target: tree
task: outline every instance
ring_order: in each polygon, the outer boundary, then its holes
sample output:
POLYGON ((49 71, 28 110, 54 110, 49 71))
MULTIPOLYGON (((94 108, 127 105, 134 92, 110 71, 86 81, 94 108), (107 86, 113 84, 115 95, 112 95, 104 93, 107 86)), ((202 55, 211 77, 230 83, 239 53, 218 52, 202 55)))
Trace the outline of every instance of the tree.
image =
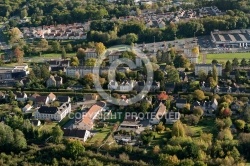
POLYGON ((247 66, 247 62, 245 58, 243 58, 240 63, 242 67, 246 67, 247 66))
POLYGON ((215 82, 218 83, 218 75, 216 65, 213 65, 212 72, 212 76, 215 82))
POLYGON ((61 55, 62 60, 63 59, 67 59, 66 58, 67 55, 64 47, 63 45, 61 52, 62 50, 61 55))
POLYGON ((52 46, 51 44, 53 51, 57 53, 60 49, 60 43, 57 41, 52 41, 52 46))
POLYGON ((85 150, 85 149, 81 142, 77 140, 75 141, 68 141, 66 145, 66 152, 69 157, 73 157, 74 159, 78 157, 76 156, 80 156, 85 150))
POLYGON ((86 66, 93 66, 91 67, 95 66, 96 60, 95 58, 90 58, 86 60, 85 63, 86 66))
POLYGON ((187 68, 190 66, 190 62, 186 57, 182 55, 179 55, 175 57, 173 62, 175 67, 178 68, 182 67, 187 68))
POLYGON ((230 129, 226 128, 228 129, 225 129, 221 131, 218 133, 218 137, 216 137, 220 140, 233 140, 233 136, 230 129))
POLYGON ((173 67, 172 66, 168 66, 166 69, 167 74, 167 78, 166 81, 169 82, 179 82, 180 80, 179 76, 179 72, 173 67))
POLYGON ((0 137, 1 135, 0 144, 1 150, 2 150, 6 149, 4 150, 10 149, 10 147, 14 141, 13 132, 11 128, 12 127, 8 127, 10 126, 3 124, 5 123, 0 123, 0 137))
POLYGON ((71 57, 71 66, 78 66, 79 65, 79 61, 77 57, 71 57))
POLYGON ((20 47, 16 47, 14 51, 14 54, 17 60, 18 64, 22 64, 23 62, 23 58, 24 52, 23 51, 18 48, 20 47))
POLYGON ((239 62, 237 58, 234 58, 232 62, 233 69, 234 68, 235 68, 239 66, 239 62))
POLYGON ((116 80, 122 81, 123 80, 126 78, 126 74, 122 72, 116 72, 116 80))
POLYGON ((23 132, 17 129, 14 131, 14 133, 13 138, 14 136, 14 142, 16 142, 12 145, 15 147, 13 147, 14 149, 20 151, 18 150, 22 150, 26 148, 27 146, 27 142, 24 136, 23 132))
POLYGON ((212 60, 212 65, 217 65, 219 62, 215 59, 212 60))
POLYGON ((160 122, 156 127, 156 131, 159 132, 161 132, 165 130, 165 125, 164 127, 163 122, 160 122))
POLYGON ((195 98, 201 101, 205 99, 205 96, 203 91, 201 90, 195 90, 193 94, 194 98, 195 98))
POLYGON ((86 55, 85 54, 85 50, 83 48, 79 48, 77 51, 76 57, 81 60, 84 60, 86 55))
POLYGON ((232 63, 228 60, 226 63, 225 68, 226 73, 227 72, 231 72, 232 70, 232 63))
POLYGON ((94 79, 95 75, 91 73, 89 73, 83 76, 83 78, 84 84, 89 86, 92 87, 94 82, 94 79))
POLYGON ((238 119, 238 120, 235 121, 236 128, 240 130, 243 130, 245 127, 246 122, 243 120, 238 119))
POLYGON ((47 66, 45 65, 44 64, 41 68, 41 78, 46 79, 48 79, 50 76, 50 72, 47 66))
POLYGON ((200 107, 195 107, 193 110, 193 114, 196 116, 201 117, 204 113, 203 109, 200 107))
POLYGON ((42 51, 46 50, 48 47, 48 41, 45 39, 41 39, 38 44, 38 45, 42 51))
POLYGON ((141 106, 140 109, 141 107, 141 112, 145 113, 148 112, 148 111, 150 107, 150 103, 148 101, 144 100, 141 102, 141 106))
POLYGON ((138 41, 138 36, 137 35, 133 33, 130 33, 126 35, 126 44, 132 45, 130 44, 134 43, 138 41))
POLYGON ((95 46, 98 57, 99 56, 104 53, 106 48, 105 47, 103 43, 99 42, 100 43, 96 43, 95 46))
POLYGON ((52 135, 52 138, 55 143, 60 143, 63 138, 63 132, 59 126, 58 125, 54 127, 53 127, 51 135, 52 135))
POLYGON ((156 81, 160 81, 164 80, 164 75, 165 75, 161 70, 157 70, 155 71, 154 72, 154 80, 156 81))
POLYGON ((72 50, 72 45, 69 43, 68 43, 65 48, 67 52, 71 52, 72 50))
POLYGON ((25 8, 21 10, 20 17, 23 18, 27 17, 28 15, 28 13, 26 9, 25 8))
POLYGON ((12 43, 18 42, 21 37, 22 33, 18 28, 12 28, 9 32, 9 42, 12 43))
POLYGON ((198 75, 198 76, 201 81, 205 81, 207 79, 207 75, 204 70, 199 70, 198 75))
POLYGON ((178 120, 173 124, 172 133, 172 138, 174 136, 179 137, 183 137, 187 134, 185 134, 185 129, 181 121, 179 120, 178 120))
POLYGON ((213 77, 210 77, 208 78, 211 88, 214 88, 217 84, 217 83, 214 79, 213 77))

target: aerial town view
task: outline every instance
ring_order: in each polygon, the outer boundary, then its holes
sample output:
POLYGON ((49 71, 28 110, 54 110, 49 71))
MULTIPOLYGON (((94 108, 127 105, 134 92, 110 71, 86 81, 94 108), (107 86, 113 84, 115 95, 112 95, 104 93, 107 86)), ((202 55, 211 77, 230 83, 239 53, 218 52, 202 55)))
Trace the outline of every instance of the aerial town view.
POLYGON ((250 166, 250 0, 41 0, 0 0, 0 166, 170 166, 250 166))

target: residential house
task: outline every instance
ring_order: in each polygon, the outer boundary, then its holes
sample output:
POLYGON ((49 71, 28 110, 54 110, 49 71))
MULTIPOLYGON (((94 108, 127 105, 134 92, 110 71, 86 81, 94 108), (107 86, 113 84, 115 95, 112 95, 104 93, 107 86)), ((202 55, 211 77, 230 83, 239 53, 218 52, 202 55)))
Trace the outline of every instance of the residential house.
POLYGON ((65 116, 71 112, 71 104, 69 103, 63 103, 61 106, 57 107, 42 106, 36 111, 34 115, 35 119, 44 120, 53 120, 58 121, 60 122, 65 116))
POLYGON ((104 102, 97 102, 95 105, 91 106, 91 107, 83 116, 82 114, 82 118, 81 120, 76 122, 73 126, 73 128, 76 128, 86 130, 92 130, 94 126, 94 121, 97 117, 104 109, 104 108, 106 105, 106 103, 104 102))
POLYGON ((151 117, 150 122, 149 120, 150 124, 159 124, 159 123, 164 116, 165 116, 166 112, 166 107, 161 101, 159 105, 154 111, 156 113, 155 117, 151 117))
POLYGON ((32 107, 30 104, 27 104, 26 106, 22 108, 22 111, 25 112, 30 111, 32 107))
POLYGON ((57 101, 59 101, 61 103, 70 103, 71 101, 70 97, 68 96, 59 96, 57 97, 57 101))
POLYGON ((176 100, 176 107, 180 109, 185 108, 183 107, 187 104, 187 100, 185 99, 179 98, 177 99, 176 100))
POLYGON ((179 112, 171 112, 173 111, 169 112, 166 114, 166 124, 172 124, 176 122, 176 121, 180 119, 181 115, 179 112))
POLYGON ((96 94, 84 94, 83 100, 85 101, 96 100, 98 99, 98 95, 96 94))
POLYGON ((56 76, 51 75, 50 77, 46 82, 47 87, 59 87, 63 84, 63 80, 62 77, 55 75, 56 76))
POLYGON ((63 135, 64 137, 69 139, 78 140, 84 142, 91 136, 91 134, 88 130, 84 130, 75 128, 76 129, 65 129, 64 127, 63 131, 64 133, 63 135))
POLYGON ((25 102, 27 99, 27 94, 23 92, 15 92, 14 94, 17 101, 25 102))
POLYGON ((56 96, 52 93, 51 92, 48 96, 49 102, 52 102, 56 100, 56 96))
POLYGON ((35 101, 34 99, 34 103, 35 107, 39 107, 44 106, 49 104, 49 97, 47 96, 36 96, 35 101))
POLYGON ((30 121, 32 125, 36 126, 40 126, 41 125, 41 121, 37 119, 31 119, 30 121))
POLYGON ((118 83, 115 81, 111 80, 108 85, 108 89, 111 90, 116 90, 118 87, 118 83))
POLYGON ((124 81, 120 84, 119 89, 121 91, 129 91, 133 90, 134 86, 136 85, 136 81, 132 80, 128 80, 130 81, 124 81))
POLYGON ((211 90, 210 83, 205 83, 204 80, 201 84, 201 90, 205 91, 206 92, 210 92, 211 90))
POLYGON ((36 99, 36 97, 41 96, 37 93, 35 93, 29 97, 29 101, 30 100, 34 102, 36 99))

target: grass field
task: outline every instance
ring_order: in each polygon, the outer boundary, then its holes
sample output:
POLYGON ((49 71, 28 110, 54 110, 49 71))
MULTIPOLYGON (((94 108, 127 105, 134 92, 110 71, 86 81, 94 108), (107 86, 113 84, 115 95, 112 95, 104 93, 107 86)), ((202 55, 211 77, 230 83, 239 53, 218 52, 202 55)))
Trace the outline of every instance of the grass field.
POLYGON ((234 58, 238 58, 240 60, 244 58, 246 59, 250 59, 250 53, 220 53, 218 54, 207 54, 206 61, 206 63, 209 63, 214 59, 218 60, 220 62, 226 62, 227 60, 231 60, 231 62, 234 58))
POLYGON ((111 127, 107 127, 103 128, 96 128, 97 132, 92 138, 88 140, 88 143, 92 143, 101 142, 105 139, 110 132, 111 131, 111 127))

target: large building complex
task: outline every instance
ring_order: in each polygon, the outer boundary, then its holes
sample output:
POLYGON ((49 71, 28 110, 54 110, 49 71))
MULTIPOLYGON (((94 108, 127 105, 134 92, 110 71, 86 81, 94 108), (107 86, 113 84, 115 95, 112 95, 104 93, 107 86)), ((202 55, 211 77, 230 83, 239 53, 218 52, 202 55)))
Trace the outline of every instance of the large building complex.
POLYGON ((211 38, 213 43, 218 47, 248 47, 250 44, 250 29, 245 29, 247 30, 240 30, 224 31, 220 31, 216 30, 212 32, 211 33, 211 38))

